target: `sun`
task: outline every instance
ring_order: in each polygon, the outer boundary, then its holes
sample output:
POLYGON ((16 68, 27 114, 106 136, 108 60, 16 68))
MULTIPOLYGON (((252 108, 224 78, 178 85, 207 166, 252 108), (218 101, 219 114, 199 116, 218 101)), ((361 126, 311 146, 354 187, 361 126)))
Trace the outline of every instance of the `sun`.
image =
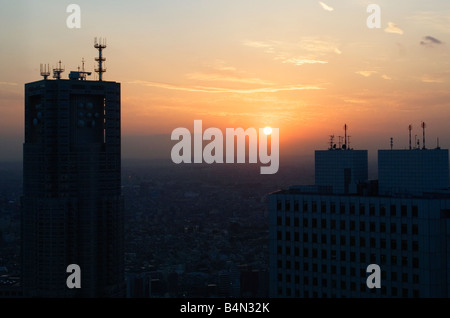
POLYGON ((270 135, 272 132, 272 128, 270 127, 265 127, 264 130, 264 134, 266 135, 270 135))

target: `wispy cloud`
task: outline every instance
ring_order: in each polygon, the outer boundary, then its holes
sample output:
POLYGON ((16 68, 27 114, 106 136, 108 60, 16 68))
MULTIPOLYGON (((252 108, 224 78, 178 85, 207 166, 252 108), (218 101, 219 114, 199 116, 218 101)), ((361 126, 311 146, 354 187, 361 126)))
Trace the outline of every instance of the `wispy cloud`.
POLYGON ((401 36, 404 33, 402 29, 397 25, 392 22, 388 22, 388 26, 384 29, 386 33, 400 34, 401 36))
POLYGON ((365 77, 370 77, 372 75, 377 73, 377 71, 359 71, 355 72, 355 73, 365 77))
POLYGON ((328 64, 327 57, 330 57, 330 54, 342 54, 342 53, 335 41, 331 40, 326 41, 315 37, 303 37, 300 41, 291 43, 292 42, 268 41, 245 41, 242 43, 246 46, 261 49, 265 52, 274 56, 274 60, 278 60, 285 64, 292 64, 297 66, 301 66, 305 64, 328 64))
POLYGON ((284 59, 282 63, 290 63, 299 66, 306 64, 327 64, 328 62, 326 61, 310 59, 296 58, 290 58, 288 59, 284 59))
POLYGON ((127 82, 129 84, 137 84, 145 86, 158 88, 171 90, 175 90, 189 92, 214 93, 232 93, 241 94, 264 93, 274 93, 282 91, 314 90, 324 89, 320 87, 312 85, 289 85, 281 86, 277 85, 258 88, 244 89, 236 89, 219 87, 197 86, 180 86, 164 83, 148 81, 136 80, 127 82))
POLYGON ((381 77, 386 80, 391 80, 393 79, 389 76, 385 74, 384 73, 381 77))
POLYGON ((405 18, 410 21, 411 21, 416 25, 422 29, 433 30, 446 33, 450 33, 450 27, 449 29, 450 21, 450 12, 445 10, 441 11, 424 11, 418 12, 413 15, 405 18))
POLYGON ((444 43, 438 39, 431 36, 425 36, 421 42, 420 41, 420 45, 428 47, 434 47, 436 45, 440 45, 444 43))
POLYGON ((186 78, 193 80, 208 81, 234 82, 241 83, 253 84, 266 85, 273 85, 273 83, 268 81, 263 80, 258 78, 249 78, 233 76, 230 76, 218 73, 202 73, 198 72, 196 73, 192 73, 186 74, 186 78))
POLYGON ((430 75, 426 74, 421 77, 421 81, 424 83, 444 83, 445 81, 445 79, 443 77, 434 75, 430 75))
POLYGON ((334 8, 329 6, 329 5, 326 4, 320 1, 319 2, 319 3, 324 10, 332 12, 330 11, 334 11, 334 8))

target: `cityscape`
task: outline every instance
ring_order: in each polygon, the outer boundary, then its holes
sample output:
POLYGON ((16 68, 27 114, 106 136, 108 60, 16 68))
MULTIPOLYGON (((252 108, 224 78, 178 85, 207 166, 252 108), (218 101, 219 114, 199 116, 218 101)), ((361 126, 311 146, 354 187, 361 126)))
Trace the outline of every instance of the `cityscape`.
MULTIPOLYGON (((448 28, 449 4, 441 0, 426 4, 413 0, 407 8, 381 0, 379 5, 356 2, 314 1, 281 5, 266 1, 257 7, 236 1, 209 3, 194 0, 191 6, 171 1, 160 4, 138 0, 124 10, 116 2, 106 7, 80 0, 78 4, 52 6, 48 19, 30 28, 38 15, 50 7, 47 1, 13 21, 12 12, 18 13, 21 7, 8 2, 0 15, 0 24, 18 34, 29 32, 31 40, 25 45, 8 36, 1 61, 0 88, 0 287, 0 299, 70 298, 161 299, 248 300, 235 308, 248 312, 255 303, 268 310, 269 300, 368 298, 450 298, 450 176, 448 120, 449 115, 448 28), (90 13, 101 9, 106 13, 95 18, 90 13), (129 25, 136 22, 142 26, 137 30, 129 25)), ((178 312, 204 311, 202 305, 186 302, 178 312)), ((215 308, 205 305, 209 316, 215 308)))

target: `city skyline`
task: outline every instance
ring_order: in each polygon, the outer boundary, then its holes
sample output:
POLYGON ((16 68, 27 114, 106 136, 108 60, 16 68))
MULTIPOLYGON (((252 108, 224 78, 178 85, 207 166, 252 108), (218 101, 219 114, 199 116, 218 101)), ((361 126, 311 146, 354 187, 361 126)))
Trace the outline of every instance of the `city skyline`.
POLYGON ((205 2, 155 1, 151 2, 135 1, 126 5, 118 1, 103 3, 77 2, 81 9, 81 29, 69 29, 66 25, 66 3, 55 5, 45 1, 38 4, 27 1, 4 3, 1 27, 11 31, 0 35, 4 44, 1 55, 0 96, 1 117, 0 128, 0 146, 5 150, 0 160, 20 159, 23 136, 23 83, 39 80, 39 63, 54 65, 61 59, 65 68, 64 79, 85 60, 87 71, 94 71, 94 55, 85 42, 99 35, 107 39, 105 80, 113 79, 122 81, 123 158, 170 158, 170 133, 179 126, 191 128, 193 120, 203 120, 205 127, 243 127, 276 127, 280 129, 281 168, 283 156, 307 155, 311 157, 314 149, 327 149, 329 134, 342 135, 344 123, 349 125, 352 146, 356 149, 369 149, 369 161, 377 149, 389 149, 390 136, 394 138, 394 147, 400 149, 408 148, 408 125, 413 124, 413 137, 421 134, 420 123, 428 123, 427 147, 435 147, 438 136, 442 147, 447 148, 450 143, 445 127, 450 101, 447 85, 449 78, 448 22, 450 18, 450 3, 439 1, 377 2, 381 9, 381 29, 371 29, 367 27, 369 1, 311 1, 298 2, 252 1, 240 2, 233 1, 205 2))

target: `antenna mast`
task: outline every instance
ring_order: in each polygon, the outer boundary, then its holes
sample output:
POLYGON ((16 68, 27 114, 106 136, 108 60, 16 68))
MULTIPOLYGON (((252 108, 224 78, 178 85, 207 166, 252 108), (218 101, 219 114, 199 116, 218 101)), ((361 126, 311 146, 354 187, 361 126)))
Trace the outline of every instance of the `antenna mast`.
POLYGON ((411 142, 411 137, 412 125, 410 125, 408 126, 409 132, 409 148, 411 151, 412 147, 411 142))
POLYGON ((425 122, 422 122, 421 126, 423 129, 423 142, 422 149, 426 149, 425 142, 425 130, 426 126, 425 122))
POLYGON ((334 140, 335 136, 334 135, 330 135, 330 150, 333 149, 334 144, 334 140))
POLYGON ((348 128, 347 124, 344 125, 345 135, 345 139, 344 144, 346 150, 347 148, 347 126, 348 128))
POLYGON ((99 74, 99 81, 102 81, 102 75, 105 71, 106 73, 106 68, 103 68, 102 63, 107 59, 103 57, 102 56, 102 50, 106 48, 107 47, 105 39, 99 38, 99 40, 98 41, 95 37, 94 46, 97 50, 98 48, 99 56, 95 58, 95 62, 96 60, 98 63, 98 68, 94 70, 99 74))
POLYGON ((45 65, 46 64, 40 64, 40 75, 44 77, 44 80, 48 79, 47 78, 50 74, 50 69, 49 64, 45 65))
POLYGON ((61 65, 61 61, 60 59, 58 65, 60 66, 53 69, 53 78, 58 79, 58 80, 61 79, 61 73, 64 72, 64 67, 63 69, 61 65))

